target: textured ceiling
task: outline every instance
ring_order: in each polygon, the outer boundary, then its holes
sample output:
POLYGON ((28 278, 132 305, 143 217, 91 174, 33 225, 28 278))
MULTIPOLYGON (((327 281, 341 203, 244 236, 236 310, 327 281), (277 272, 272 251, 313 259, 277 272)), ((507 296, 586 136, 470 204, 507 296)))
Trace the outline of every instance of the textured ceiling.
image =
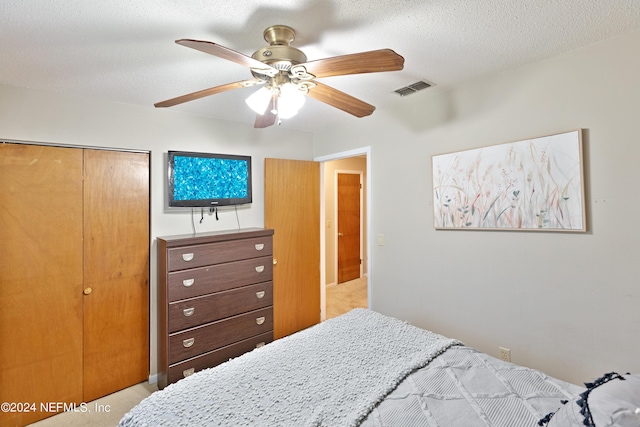
MULTIPOLYGON (((262 37, 264 29, 275 24, 289 25, 298 31, 294 46, 304 51, 309 60, 390 47, 406 59, 403 71, 324 78, 322 82, 382 109, 403 101, 394 90, 423 79, 435 83, 437 87, 409 96, 423 96, 426 91, 443 89, 460 82, 519 66, 640 28, 640 0, 281 0, 277 2, 262 0, 217 1, 210 0, 110 0, 101 2, 84 0, 3 0, 0 4, 0 83, 10 85, 152 107, 155 102, 215 86, 252 77, 249 70, 235 63, 175 44, 175 40, 185 38, 211 41, 248 55, 267 44, 262 37)), ((177 111, 245 123, 252 127, 255 117, 243 101, 256 88, 244 88, 212 96, 170 108, 177 111)), ((315 100, 309 98, 297 117, 281 122, 283 128, 314 132, 340 122, 362 120, 315 100)))

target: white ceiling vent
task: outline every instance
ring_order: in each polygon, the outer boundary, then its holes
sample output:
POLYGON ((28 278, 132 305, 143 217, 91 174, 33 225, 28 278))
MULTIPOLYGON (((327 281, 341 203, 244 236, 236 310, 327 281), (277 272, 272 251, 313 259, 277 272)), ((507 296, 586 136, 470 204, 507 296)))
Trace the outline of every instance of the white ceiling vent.
POLYGON ((406 96, 422 90, 430 87, 434 85, 429 82, 423 80, 393 91, 401 96, 406 96))

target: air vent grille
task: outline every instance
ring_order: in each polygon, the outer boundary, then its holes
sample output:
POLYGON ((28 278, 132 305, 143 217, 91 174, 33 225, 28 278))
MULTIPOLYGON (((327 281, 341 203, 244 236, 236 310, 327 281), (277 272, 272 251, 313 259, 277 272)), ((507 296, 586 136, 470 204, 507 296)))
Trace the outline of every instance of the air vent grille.
POLYGON ((425 81, 420 81, 396 90, 394 92, 402 96, 406 96, 417 92, 433 86, 433 84, 425 81))

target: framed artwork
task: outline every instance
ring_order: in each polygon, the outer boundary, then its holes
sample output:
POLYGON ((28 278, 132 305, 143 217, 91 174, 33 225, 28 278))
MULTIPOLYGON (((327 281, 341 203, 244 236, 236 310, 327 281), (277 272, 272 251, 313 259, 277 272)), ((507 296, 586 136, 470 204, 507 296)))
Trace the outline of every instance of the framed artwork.
POLYGON ((536 230, 585 232, 586 227, 582 150, 582 129, 558 134, 452 153, 432 156, 434 227, 438 229, 514 230, 536 230))

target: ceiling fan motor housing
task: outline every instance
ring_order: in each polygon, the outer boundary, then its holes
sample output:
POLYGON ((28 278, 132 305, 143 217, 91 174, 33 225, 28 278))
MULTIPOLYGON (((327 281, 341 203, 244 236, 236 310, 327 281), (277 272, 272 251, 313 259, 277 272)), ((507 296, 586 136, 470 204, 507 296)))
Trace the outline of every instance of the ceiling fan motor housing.
POLYGON ((266 29, 263 34, 264 38, 269 44, 269 46, 258 50, 252 55, 252 58, 267 64, 281 71, 287 71, 294 65, 307 62, 307 57, 302 51, 289 45, 295 40, 295 29, 284 25, 274 25, 266 29))
POLYGON ((294 65, 307 62, 307 57, 303 52, 296 48, 289 46, 275 45, 260 49, 253 54, 252 57, 257 60, 269 65, 279 70, 287 71, 294 65))

